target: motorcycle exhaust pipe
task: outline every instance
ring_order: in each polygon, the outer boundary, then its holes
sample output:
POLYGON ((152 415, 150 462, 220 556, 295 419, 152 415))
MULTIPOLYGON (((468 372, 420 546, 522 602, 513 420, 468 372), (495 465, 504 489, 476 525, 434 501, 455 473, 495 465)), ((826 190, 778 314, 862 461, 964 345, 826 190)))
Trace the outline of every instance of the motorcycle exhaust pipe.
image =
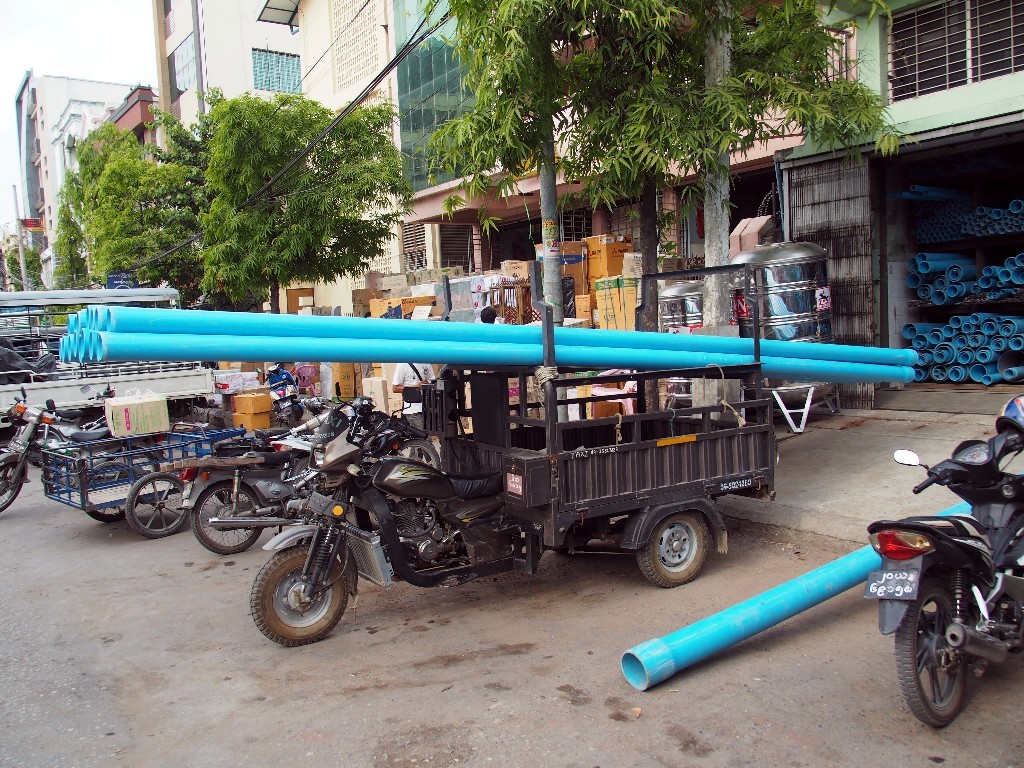
POLYGON ((966 653, 993 663, 999 663, 1005 660, 1007 653, 1007 647, 1004 642, 957 622, 953 622, 946 630, 946 639, 949 645, 966 653))
POLYGON ((298 522, 295 518, 272 517, 261 517, 257 518, 210 518, 208 525, 215 530, 223 531, 258 528, 270 528, 294 525, 298 522))

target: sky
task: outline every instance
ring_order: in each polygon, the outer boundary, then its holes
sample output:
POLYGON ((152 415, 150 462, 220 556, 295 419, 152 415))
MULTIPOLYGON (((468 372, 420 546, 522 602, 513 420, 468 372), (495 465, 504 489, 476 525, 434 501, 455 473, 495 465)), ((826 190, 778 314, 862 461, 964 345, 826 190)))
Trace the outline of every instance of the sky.
MULTIPOLYGON (((15 105, 18 90, 26 71, 33 70, 34 74, 157 86, 156 61, 151 0, 0 0, 0 228, 13 223, 15 218, 12 185, 18 184, 20 194, 15 105)), ((24 201, 19 200, 19 207, 24 217, 24 201)))

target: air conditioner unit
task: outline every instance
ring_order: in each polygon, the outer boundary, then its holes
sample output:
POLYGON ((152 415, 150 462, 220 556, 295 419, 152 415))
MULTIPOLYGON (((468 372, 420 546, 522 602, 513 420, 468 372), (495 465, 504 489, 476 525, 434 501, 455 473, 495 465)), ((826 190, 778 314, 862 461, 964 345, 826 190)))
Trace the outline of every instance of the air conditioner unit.
POLYGON ((69 150, 73 150, 76 146, 76 138, 74 135, 70 135, 67 139, 66 144, 66 148, 69 150))

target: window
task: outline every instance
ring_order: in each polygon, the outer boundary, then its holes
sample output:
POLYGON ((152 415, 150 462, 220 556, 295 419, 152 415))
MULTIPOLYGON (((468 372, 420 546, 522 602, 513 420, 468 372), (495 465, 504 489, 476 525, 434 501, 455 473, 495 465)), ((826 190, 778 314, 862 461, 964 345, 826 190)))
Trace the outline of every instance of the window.
POLYGON ((301 93, 301 83, 300 56, 259 49, 252 49, 254 89, 286 93, 301 93))
POLYGON ((190 33, 168 58, 169 70, 171 74, 171 85, 172 99, 177 99, 180 95, 196 85, 197 75, 193 34, 190 33))
POLYGON ((962 86, 967 84, 1024 70, 1024 0, 946 0, 916 8, 904 13, 894 14, 890 31, 890 79, 892 100, 897 101, 962 86))

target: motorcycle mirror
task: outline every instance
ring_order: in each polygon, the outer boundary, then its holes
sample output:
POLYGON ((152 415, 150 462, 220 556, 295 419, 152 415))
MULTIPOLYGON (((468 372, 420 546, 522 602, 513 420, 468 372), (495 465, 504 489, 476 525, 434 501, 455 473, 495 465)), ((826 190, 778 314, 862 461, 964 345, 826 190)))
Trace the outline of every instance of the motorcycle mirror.
POLYGON ((55 401, 51 398, 46 400, 46 407, 48 411, 56 411, 56 405, 55 401))
POLYGON ((23 400, 23 401, 27 401, 27 392, 24 386, 21 386, 20 390, 23 400))
POLYGON ((921 462, 919 457, 915 452, 908 450, 896 450, 893 455, 894 461, 902 465, 909 466, 920 466, 921 462))

